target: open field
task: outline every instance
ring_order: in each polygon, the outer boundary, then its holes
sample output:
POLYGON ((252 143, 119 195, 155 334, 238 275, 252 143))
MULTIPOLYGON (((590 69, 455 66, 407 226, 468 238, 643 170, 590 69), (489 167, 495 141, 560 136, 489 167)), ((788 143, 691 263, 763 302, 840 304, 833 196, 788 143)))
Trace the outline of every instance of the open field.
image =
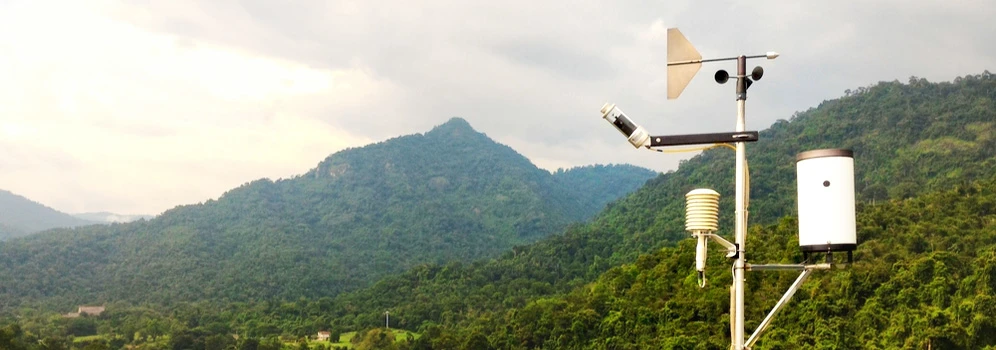
MULTIPOLYGON (((338 342, 322 341, 315 341, 309 342, 310 345, 323 344, 332 347, 343 347, 352 348, 352 339, 356 336, 357 332, 345 332, 340 335, 338 342)), ((398 342, 405 341, 410 337, 417 340, 421 334, 399 329, 390 329, 395 335, 395 341, 398 342)), ((288 345, 292 345, 289 342, 288 345)))

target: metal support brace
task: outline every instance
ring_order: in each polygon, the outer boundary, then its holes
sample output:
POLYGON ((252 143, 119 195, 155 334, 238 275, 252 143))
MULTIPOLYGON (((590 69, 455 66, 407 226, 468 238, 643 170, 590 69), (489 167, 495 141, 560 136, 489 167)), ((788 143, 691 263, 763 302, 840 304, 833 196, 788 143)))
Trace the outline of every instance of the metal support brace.
POLYGON ((750 271, 782 270, 795 270, 799 271, 810 270, 816 270, 831 269, 832 265, 828 263, 821 264, 812 264, 808 265, 800 264, 763 264, 759 265, 751 264, 747 264, 746 269, 750 271))
POLYGON ((756 342, 760 335, 770 324, 775 315, 787 304, 790 299, 808 277, 812 270, 804 270, 764 319, 752 335, 747 340, 745 344, 745 348, 748 349, 756 342))
POLYGON ((722 237, 715 234, 709 233, 701 233, 697 235, 705 236, 711 239, 726 248, 727 252, 727 257, 730 258, 736 257, 737 253, 737 246, 734 244, 728 241, 722 237))
POLYGON ((813 270, 822 269, 829 269, 833 266, 829 264, 801 265, 754 265, 748 267, 757 270, 801 270, 803 271, 763 320, 753 334, 749 337, 744 345, 744 349, 749 349, 758 339, 770 324, 774 318, 788 302, 794 294, 808 278, 813 270))

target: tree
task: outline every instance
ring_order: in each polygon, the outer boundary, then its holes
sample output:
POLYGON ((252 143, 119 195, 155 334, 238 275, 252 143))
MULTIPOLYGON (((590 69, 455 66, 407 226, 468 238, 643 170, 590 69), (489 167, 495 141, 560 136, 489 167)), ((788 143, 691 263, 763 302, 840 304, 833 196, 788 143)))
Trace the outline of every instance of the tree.
POLYGON ((386 349, 397 349, 397 345, 395 341, 395 334, 390 330, 378 328, 375 328, 362 333, 353 338, 353 344, 356 350, 386 349), (358 341, 357 338, 361 338, 358 341))
POLYGON ((0 349, 19 350, 27 350, 27 347, 24 343, 22 338, 23 334, 22 330, 18 324, 9 324, 0 329, 0 349))
POLYGON ((230 336, 225 334, 212 334, 214 335, 207 336, 204 340, 204 350, 226 350, 230 347, 235 343, 234 339, 230 336))

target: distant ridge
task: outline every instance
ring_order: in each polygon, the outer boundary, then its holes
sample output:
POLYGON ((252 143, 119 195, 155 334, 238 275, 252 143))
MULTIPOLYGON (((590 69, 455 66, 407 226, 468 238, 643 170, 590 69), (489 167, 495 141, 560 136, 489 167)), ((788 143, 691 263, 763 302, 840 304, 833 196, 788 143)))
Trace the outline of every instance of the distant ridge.
POLYGON ((150 219, 154 217, 153 215, 139 215, 119 214, 108 212, 92 212, 88 213, 80 213, 72 214, 72 216, 85 220, 100 223, 125 223, 143 219, 150 219))
POLYGON ((25 197, 0 189, 0 240, 23 236, 48 229, 63 227, 74 227, 95 224, 95 222, 74 217, 33 201, 25 197))

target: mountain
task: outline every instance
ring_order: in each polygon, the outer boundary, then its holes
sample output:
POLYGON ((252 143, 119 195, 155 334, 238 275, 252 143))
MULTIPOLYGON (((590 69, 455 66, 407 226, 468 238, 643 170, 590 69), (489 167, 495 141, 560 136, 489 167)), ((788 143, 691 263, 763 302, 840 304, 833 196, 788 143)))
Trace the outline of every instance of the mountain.
POLYGON ((634 191, 632 184, 635 181, 645 180, 657 175, 637 166, 623 164, 619 165, 593 165, 577 167, 569 169, 559 169, 553 174, 555 181, 571 192, 571 196, 580 216, 577 218, 588 218, 603 210, 607 203, 605 199, 612 198, 619 198, 634 191))
POLYGON ((40 231, 61 227, 74 227, 95 224, 95 222, 77 218, 48 207, 19 195, 0 189, 0 240, 23 236, 40 231))
MULTIPOLYGON (((714 188, 722 194, 720 233, 729 237, 733 226, 734 154, 723 147, 704 152, 682 164, 678 169, 651 180, 643 188, 609 206, 589 223, 570 227, 563 235, 556 235, 530 245, 517 247, 499 258, 467 264, 424 265, 400 275, 385 278, 372 287, 339 297, 340 317, 332 321, 348 329, 375 326, 379 310, 390 309, 399 327, 415 329, 439 324, 468 337, 472 329, 499 332, 482 324, 502 319, 504 312, 523 312, 528 305, 551 299, 550 307, 573 302, 569 293, 582 293, 588 283, 613 277, 630 282, 641 270, 656 267, 658 259, 639 264, 638 258, 689 240, 684 228, 684 194, 697 187, 714 188), (605 275, 613 267, 636 262, 625 275, 612 277, 605 275)), ((996 112, 996 77, 987 72, 979 75, 960 77, 951 82, 932 83, 914 76, 908 83, 886 82, 848 92, 846 97, 825 101, 816 107, 779 121, 760 133, 762 140, 748 146, 751 190, 750 222, 755 225, 772 225, 795 215, 795 155, 803 151, 822 148, 849 148, 854 150, 858 201, 863 203, 898 202, 996 177, 994 128, 996 112)), ((685 281, 693 274, 691 262, 667 271, 685 281)), ((729 299, 725 291, 714 292, 708 301, 723 306, 729 299)), ((859 230, 859 241, 868 238, 869 225, 859 230)), ((775 243, 784 244, 790 237, 777 237, 775 243)), ((626 281, 626 288, 637 288, 626 281)))
POLYGON ((125 301, 140 303, 169 304, 184 301, 250 301, 327 296, 364 286, 387 274, 400 272, 421 263, 471 260, 498 255, 515 245, 529 243, 562 230, 567 224, 588 218, 616 196, 634 190, 655 174, 650 170, 621 166, 582 168, 555 175, 534 166, 528 159, 473 129, 464 119, 455 118, 425 133, 404 136, 361 147, 338 151, 301 176, 279 180, 260 179, 226 192, 217 200, 172 209, 151 220, 55 231, 0 243, 0 280, 13 282, 0 287, 0 310, 32 301, 62 307, 85 303, 125 301), (579 181, 605 175, 613 175, 600 181, 579 181))
MULTIPOLYGON (((754 349, 819 348, 907 348, 982 349, 996 346, 996 298, 996 168, 991 166, 995 147, 991 131, 996 113, 996 77, 987 72, 936 84, 912 77, 908 83, 884 82, 858 89, 782 120, 761 132, 761 141, 748 146, 751 177, 749 256, 752 263, 797 263, 802 258, 796 242, 794 156, 808 149, 846 147, 855 151, 859 248, 851 268, 816 273, 797 294, 754 349)), ((719 147, 700 154, 620 200, 612 202, 589 222, 567 226, 563 233, 514 247, 500 257, 458 262, 420 264, 403 273, 382 278, 372 286, 333 297, 223 304, 189 303, 164 311, 121 303, 107 319, 88 320, 94 332, 128 339, 128 334, 172 335, 204 340, 213 335, 240 334, 239 341, 279 341, 276 336, 301 337, 325 328, 337 331, 373 329, 383 324, 385 311, 390 311, 391 327, 418 331, 421 337, 397 345, 405 349, 574 348, 613 348, 728 349, 729 270, 721 254, 711 253, 708 285, 702 290, 697 286, 691 242, 684 230, 684 194, 693 188, 710 187, 722 193, 720 233, 729 237, 732 226, 733 153, 719 147)), ((748 331, 753 328, 797 275, 789 272, 750 272, 749 279, 748 331)), ((44 314, 21 312, 26 330, 38 334, 75 325, 44 314)), ((13 263, 0 263, 7 270, 13 263)))
POLYGON ((108 212, 92 212, 88 213, 77 213, 71 215, 77 218, 94 222, 105 223, 125 223, 143 219, 150 219, 155 216, 149 215, 141 215, 119 214, 108 212))

